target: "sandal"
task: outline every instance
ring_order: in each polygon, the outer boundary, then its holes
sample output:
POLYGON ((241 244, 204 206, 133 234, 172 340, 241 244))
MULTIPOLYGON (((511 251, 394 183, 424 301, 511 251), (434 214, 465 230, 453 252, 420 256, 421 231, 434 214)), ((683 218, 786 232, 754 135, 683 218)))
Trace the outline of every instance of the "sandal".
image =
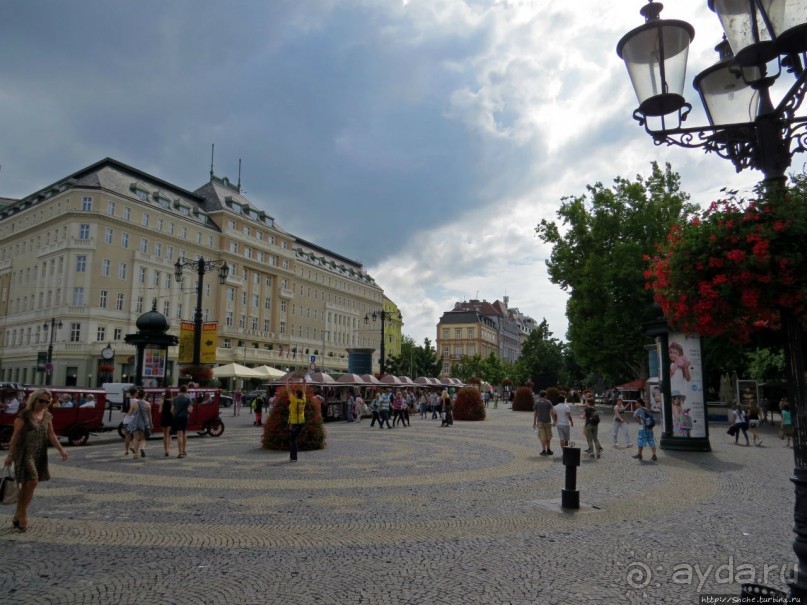
POLYGON ((19 529, 20 527, 19 521, 15 518, 13 519, 12 520, 12 524, 15 528, 19 529))

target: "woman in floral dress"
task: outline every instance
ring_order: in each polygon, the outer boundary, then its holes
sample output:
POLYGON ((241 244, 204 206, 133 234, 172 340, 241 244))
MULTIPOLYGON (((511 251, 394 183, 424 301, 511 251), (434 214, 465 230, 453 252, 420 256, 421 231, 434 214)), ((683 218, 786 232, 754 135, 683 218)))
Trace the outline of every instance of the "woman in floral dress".
POLYGON ((68 460, 68 455, 59 442, 52 425, 52 414, 47 410, 52 400, 52 394, 46 389, 37 389, 31 393, 24 407, 16 417, 14 423, 14 431, 10 442, 9 453, 5 460, 5 466, 9 466, 13 461, 16 481, 21 485, 15 515, 11 523, 22 532, 28 531, 28 508, 32 500, 34 492, 39 482, 49 480, 47 445, 48 441, 58 450, 63 460, 68 460))

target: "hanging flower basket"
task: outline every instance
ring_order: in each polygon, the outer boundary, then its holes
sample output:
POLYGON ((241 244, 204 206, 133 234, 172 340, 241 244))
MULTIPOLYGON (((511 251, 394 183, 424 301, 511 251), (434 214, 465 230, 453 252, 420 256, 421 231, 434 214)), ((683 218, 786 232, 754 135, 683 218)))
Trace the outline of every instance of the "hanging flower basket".
POLYGON ((206 366, 202 366, 188 365, 190 366, 185 366, 180 369, 180 375, 190 377, 192 381, 198 383, 202 386, 205 386, 213 377, 213 372, 212 368, 206 366))
POLYGON ((112 374, 114 371, 114 366, 110 365, 100 365, 99 367, 98 365, 98 370, 99 374, 112 374))
POLYGON ((736 342, 746 342, 754 331, 763 328, 779 329, 782 310, 803 317, 807 308, 807 256, 803 250, 807 234, 807 197, 801 179, 793 189, 779 193, 757 194, 757 199, 746 202, 733 197, 713 203, 710 208, 684 225, 674 225, 654 257, 648 258, 649 268, 645 273, 646 287, 653 290, 654 296, 671 326, 682 331, 704 335, 728 335, 736 342))

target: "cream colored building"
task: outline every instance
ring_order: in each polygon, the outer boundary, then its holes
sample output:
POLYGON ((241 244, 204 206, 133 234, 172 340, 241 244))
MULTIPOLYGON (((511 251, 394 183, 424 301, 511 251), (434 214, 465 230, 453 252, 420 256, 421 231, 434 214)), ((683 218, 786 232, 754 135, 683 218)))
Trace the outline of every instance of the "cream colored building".
MULTIPOLYGON (((377 340, 364 324, 364 317, 384 304, 383 291, 359 263, 289 234, 240 193, 240 186, 212 174, 207 184, 192 192, 111 159, 107 158, 0 209, 0 380, 42 384, 46 379, 37 366, 51 341, 51 322, 57 327, 53 339, 53 384, 97 385, 106 366, 115 367, 103 380, 124 382, 134 373, 134 348, 123 342, 124 335, 135 332, 135 320, 156 303, 156 309, 169 319, 172 334, 178 334, 180 320, 193 321, 197 294, 197 274, 186 267, 181 285, 174 282, 174 265, 178 259, 208 259, 227 263, 231 269, 225 283, 220 285, 216 271, 205 275, 202 287, 203 320, 218 322, 217 363, 267 364, 283 369, 308 366, 313 355, 318 366, 336 372, 347 372, 348 348, 377 348, 377 340), (115 350, 114 362, 101 360, 101 351, 109 345, 115 350)), ((177 383, 177 347, 169 351, 170 382, 177 383)))
POLYGON ((499 357, 499 336, 494 321, 477 310, 455 310, 444 313, 437 326, 437 334, 436 345, 438 354, 442 356, 443 363, 442 376, 447 377, 451 376, 451 366, 460 362, 463 357, 473 357, 479 354, 484 360, 492 353, 499 357))

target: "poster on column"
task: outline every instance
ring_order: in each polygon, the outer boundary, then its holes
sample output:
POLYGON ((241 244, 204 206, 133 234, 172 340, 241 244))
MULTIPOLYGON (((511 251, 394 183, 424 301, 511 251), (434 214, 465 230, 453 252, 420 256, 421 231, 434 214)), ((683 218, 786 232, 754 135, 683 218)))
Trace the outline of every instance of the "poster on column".
POLYGON ((679 438, 706 437, 706 423, 705 398, 702 368, 702 358, 700 337, 672 331, 669 335, 668 346, 672 417, 673 428, 672 435, 679 438))
POLYGON ((143 378, 161 378, 165 376, 166 362, 166 350, 161 347, 156 347, 146 346, 144 351, 143 366, 143 378))

